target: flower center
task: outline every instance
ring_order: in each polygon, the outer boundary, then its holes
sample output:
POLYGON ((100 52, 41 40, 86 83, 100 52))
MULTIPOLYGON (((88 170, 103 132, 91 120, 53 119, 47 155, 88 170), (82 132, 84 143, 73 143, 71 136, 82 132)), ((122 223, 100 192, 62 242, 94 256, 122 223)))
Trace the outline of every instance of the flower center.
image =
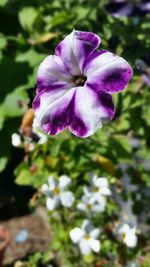
POLYGON ((60 191, 60 189, 56 187, 53 191, 53 192, 55 195, 59 195, 60 191))
POLYGON ((90 239, 90 235, 89 234, 85 234, 84 239, 89 240, 90 239))
POLYGON ((94 192, 99 192, 100 191, 100 187, 95 186, 93 189, 94 192))
POLYGON ((73 82, 74 82, 76 86, 84 86, 85 83, 87 79, 87 77, 83 75, 77 75, 73 77, 73 82))
POLYGON ((126 237, 126 234, 124 233, 122 233, 121 236, 122 241, 124 241, 126 237))
POLYGON ((87 209, 91 211, 93 206, 91 205, 93 204, 87 204, 87 209))

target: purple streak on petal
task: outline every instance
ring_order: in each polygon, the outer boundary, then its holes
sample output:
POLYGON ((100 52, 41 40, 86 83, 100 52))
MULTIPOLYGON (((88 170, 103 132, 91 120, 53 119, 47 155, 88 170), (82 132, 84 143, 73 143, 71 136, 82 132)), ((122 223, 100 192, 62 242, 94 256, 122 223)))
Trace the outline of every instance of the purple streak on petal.
POLYGON ((81 44, 82 52, 86 56, 87 56, 92 52, 99 46, 100 42, 100 38, 95 34, 91 32, 87 32, 75 31, 75 37, 77 41, 81 44))
POLYGON ((60 57, 56 56, 50 56, 46 57, 42 63, 40 65, 38 70, 37 81, 37 89, 36 93, 45 93, 55 89, 63 89, 68 88, 69 90, 72 86, 71 81, 72 77, 68 70, 67 71, 66 67, 60 57))
POLYGON ((72 132, 77 136, 82 138, 85 137, 88 131, 88 128, 80 117, 76 115, 75 114, 72 118, 71 125, 70 124, 71 128, 70 127, 71 132, 72 132))
POLYGON ((97 57, 107 52, 107 50, 96 50, 88 56, 84 62, 83 66, 83 70, 82 71, 84 75, 84 69, 86 69, 86 68, 90 62, 96 58, 97 57))
POLYGON ((38 78, 37 81, 37 86, 36 93, 38 94, 50 92, 53 90, 59 90, 57 89, 61 90, 68 89, 66 88, 70 89, 72 85, 70 84, 72 83, 64 83, 63 81, 61 82, 62 81, 57 82, 51 81, 51 83, 49 82, 47 83, 45 79, 41 78, 38 78))
POLYGON ((75 112, 75 91, 70 100, 70 102, 66 103, 65 101, 63 104, 63 97, 59 104, 59 106, 57 102, 58 108, 56 106, 54 102, 54 112, 53 110, 53 106, 49 113, 49 115, 44 116, 41 122, 41 125, 44 131, 51 135, 56 135, 60 132, 64 130, 65 128, 71 124, 74 129, 77 133, 78 134, 76 135, 81 137, 85 135, 87 131, 87 129, 82 120, 75 112))
POLYGON ((131 68, 129 67, 127 68, 114 68, 106 70, 101 74, 94 79, 93 78, 93 82, 87 82, 87 86, 88 86, 94 90, 96 92, 103 91, 109 93, 116 93, 123 90, 127 85, 132 76, 133 72, 131 68))
POLYGON ((76 98, 76 92, 75 92, 72 103, 72 106, 69 107, 71 108, 70 113, 71 115, 69 124, 70 128, 69 126, 70 131, 74 133, 77 136, 82 138, 82 137, 86 136, 87 132, 88 132, 88 128, 83 121, 82 118, 81 118, 76 110, 76 102, 75 104, 76 98))
POLYGON ((40 106, 40 98, 37 94, 34 99, 32 104, 32 108, 35 110, 39 108, 40 106))
POLYGON ((41 126, 44 131, 51 135, 56 135, 60 132, 64 130, 69 124, 70 120, 70 117, 72 109, 73 95, 69 102, 65 102, 63 98, 60 101, 53 105, 47 113, 48 113, 47 115, 43 116, 43 118, 41 122, 41 126))
POLYGON ((68 113, 68 107, 64 107, 63 112, 62 109, 59 113, 59 111, 54 114, 53 117, 47 115, 46 118, 45 116, 41 122, 41 126, 44 131, 51 135, 55 135, 64 130, 68 125, 69 120, 70 116, 70 113, 68 113))
POLYGON ((89 32, 83 32, 74 30, 71 34, 66 37, 61 43, 60 42, 56 48, 55 53, 55 54, 62 58, 62 59, 64 63, 73 75, 79 75, 82 71, 82 67, 87 57, 98 47, 100 43, 100 39, 96 34, 89 32))
POLYGON ((100 92, 98 93, 99 103, 102 107, 103 106, 104 109, 107 114, 109 119, 111 120, 114 116, 115 114, 115 110, 114 105, 112 100, 112 96, 108 94, 107 94, 104 92, 100 92))
POLYGON ((84 87, 76 89, 76 92, 74 100, 74 113, 71 121, 70 122, 69 128, 72 133, 82 138, 88 137, 89 136, 93 134, 97 129, 101 128, 104 121, 110 119, 112 119, 114 115, 114 106, 113 104, 111 95, 107 94, 103 92, 96 93, 91 89, 86 86, 84 86, 84 87))

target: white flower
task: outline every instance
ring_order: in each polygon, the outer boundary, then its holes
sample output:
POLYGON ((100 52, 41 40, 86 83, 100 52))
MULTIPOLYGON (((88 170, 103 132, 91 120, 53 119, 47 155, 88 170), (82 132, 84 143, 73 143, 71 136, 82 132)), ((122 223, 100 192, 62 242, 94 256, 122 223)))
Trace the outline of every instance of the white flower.
POLYGON ((91 253, 93 251, 97 253, 100 251, 100 241, 98 240, 97 239, 100 234, 100 232, 98 228, 94 228, 90 221, 86 220, 83 223, 81 228, 79 228, 77 227, 70 231, 70 237, 72 241, 74 244, 78 244, 80 250, 83 255, 87 255, 91 253))
POLYGON ((118 231, 119 239, 128 246, 128 247, 133 248, 137 245, 136 227, 131 228, 128 224, 123 224, 119 229, 118 231))
POLYGON ((18 147, 21 145, 21 138, 19 134, 15 133, 13 133, 11 137, 11 141, 13 146, 18 147))
POLYGON ((103 177, 98 177, 97 175, 93 175, 95 176, 92 176, 91 181, 93 194, 94 192, 96 196, 101 195, 107 196, 111 195, 111 191, 110 191, 108 182, 107 178, 103 177))
POLYGON ((104 211, 105 210, 106 202, 103 196, 101 196, 100 194, 99 199, 96 199, 92 194, 88 194, 85 189, 85 194, 81 197, 82 202, 78 203, 77 208, 82 211, 87 213, 89 215, 96 213, 99 213, 104 211))
POLYGON ((47 209, 51 211, 55 209, 59 206, 60 202, 63 206, 67 207, 71 207, 74 201, 74 196, 72 192, 66 190, 70 184, 71 183, 71 179, 67 176, 66 175, 62 175, 59 179, 59 182, 56 182, 53 176, 49 176, 48 179, 48 184, 43 184, 41 190, 47 197, 46 203, 47 209))

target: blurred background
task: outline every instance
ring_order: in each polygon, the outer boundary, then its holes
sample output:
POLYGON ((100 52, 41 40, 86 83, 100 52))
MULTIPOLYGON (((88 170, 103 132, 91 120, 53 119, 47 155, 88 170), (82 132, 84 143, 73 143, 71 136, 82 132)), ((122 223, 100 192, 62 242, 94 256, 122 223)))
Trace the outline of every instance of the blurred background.
POLYGON ((25 266, 58 266, 62 267, 107 266, 150 267, 150 241, 149 236, 150 212, 149 208, 150 192, 150 89, 150 1, 143 1, 69 0, 27 0, 23 1, 15 0, 0 0, 0 155, 0 254, 1 266, 25 266), (29 137, 28 130, 32 131, 33 113, 31 109, 33 98, 35 94, 37 69, 42 60, 48 55, 53 53, 57 43, 74 29, 85 31, 91 31, 99 35, 102 41, 99 49, 105 49, 125 58, 131 65, 134 71, 134 75, 127 89, 121 93, 113 96, 116 108, 116 114, 112 122, 107 124, 95 134, 89 138, 83 140, 71 135, 67 130, 56 137, 48 137, 33 131, 33 135, 29 137), (79 224, 84 214, 75 214, 75 207, 58 220, 58 215, 51 218, 51 214, 45 209, 45 199, 40 190, 42 184, 46 182, 49 175, 59 176, 65 174, 72 178, 72 189, 76 196, 77 202, 80 197, 82 188, 88 183, 88 176, 91 172, 108 179, 112 192, 111 198, 108 202, 106 211, 93 219, 96 224, 100 223, 102 231, 101 252, 84 258, 77 249, 69 249, 72 245, 66 229, 70 230, 69 223, 72 222, 72 227, 79 224), (134 249, 127 248, 118 242, 113 231, 117 222, 123 220, 137 228, 138 244, 134 249), (65 219, 70 214, 69 222, 65 219), (42 137, 45 141, 40 141, 42 137))

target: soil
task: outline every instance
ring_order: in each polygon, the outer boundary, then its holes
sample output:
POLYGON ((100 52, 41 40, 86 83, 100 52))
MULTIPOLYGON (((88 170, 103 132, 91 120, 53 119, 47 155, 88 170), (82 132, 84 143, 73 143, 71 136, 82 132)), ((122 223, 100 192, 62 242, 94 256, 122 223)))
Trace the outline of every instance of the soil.
POLYGON ((38 208, 33 214, 24 216, 22 217, 18 217, 11 219, 4 223, 3 224, 10 232, 11 240, 5 252, 3 263, 3 267, 11 264, 17 260, 19 259, 19 260, 24 258, 28 255, 37 252, 43 252, 47 251, 50 245, 50 229, 46 210, 43 208, 38 208))

